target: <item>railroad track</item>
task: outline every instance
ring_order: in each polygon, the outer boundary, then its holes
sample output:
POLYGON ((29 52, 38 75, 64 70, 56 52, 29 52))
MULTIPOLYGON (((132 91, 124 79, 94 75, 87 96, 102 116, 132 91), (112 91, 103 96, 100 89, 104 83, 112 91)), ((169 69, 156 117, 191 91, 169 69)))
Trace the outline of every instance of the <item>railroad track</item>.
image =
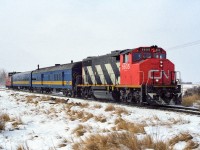
POLYGON ((196 108, 187 107, 179 106, 167 105, 169 106, 159 106, 158 105, 159 109, 171 111, 178 112, 180 112, 188 114, 196 115, 200 115, 200 109, 196 108))
MULTIPOLYGON (((165 105, 153 106, 145 104, 141 106, 137 104, 128 104, 121 102, 119 103, 107 101, 96 100, 92 99, 88 99, 72 98, 75 99, 86 101, 94 101, 104 103, 111 103, 123 106, 136 107, 138 108, 153 109, 165 111, 178 112, 194 115, 199 115, 200 117, 200 109, 196 108, 186 107, 178 105, 177 106, 175 105, 165 105)), ((48 94, 46 93, 36 93, 34 94, 39 94, 51 96, 62 97, 66 97, 67 99, 67 97, 59 93, 48 94)), ((25 91, 21 91, 24 92, 30 93, 31 92, 25 91)), ((68 98, 70 98, 69 96, 68 98)))

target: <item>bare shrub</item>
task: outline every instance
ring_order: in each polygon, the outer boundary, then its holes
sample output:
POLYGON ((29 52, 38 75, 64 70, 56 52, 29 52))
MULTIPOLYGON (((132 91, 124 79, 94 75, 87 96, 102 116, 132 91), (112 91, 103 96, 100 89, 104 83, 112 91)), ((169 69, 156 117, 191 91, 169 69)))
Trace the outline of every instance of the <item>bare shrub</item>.
POLYGON ((124 149, 137 150, 144 149, 153 148, 156 150, 161 150, 159 149, 166 150, 168 149, 167 144, 166 144, 163 142, 153 142, 153 141, 150 136, 146 138, 143 140, 138 140, 136 136, 133 134, 126 132, 121 133, 113 132, 115 133, 111 133, 104 135, 97 134, 93 135, 92 135, 84 140, 81 140, 81 142, 74 144, 73 147, 74 150, 117 150, 124 149))
POLYGON ((115 107, 111 104, 109 104, 105 109, 105 111, 114 111, 115 109, 115 107))
POLYGON ((144 126, 143 124, 137 124, 129 122, 126 121, 121 118, 117 119, 116 118, 115 123, 116 127, 114 129, 118 131, 121 130, 130 131, 128 132, 137 133, 145 133, 144 126))

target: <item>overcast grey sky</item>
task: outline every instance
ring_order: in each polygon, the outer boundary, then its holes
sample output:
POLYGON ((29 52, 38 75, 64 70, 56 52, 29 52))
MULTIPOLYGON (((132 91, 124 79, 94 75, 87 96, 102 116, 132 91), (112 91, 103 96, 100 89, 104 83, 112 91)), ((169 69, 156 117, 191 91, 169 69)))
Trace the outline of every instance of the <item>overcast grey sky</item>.
POLYGON ((50 66, 59 63, 61 64, 70 62, 72 60, 79 61, 88 56, 92 56, 106 54, 113 50, 119 49, 133 48, 143 46, 157 45, 165 49, 168 53, 168 58, 176 64, 176 70, 181 71, 183 80, 186 81, 200 82, 200 71, 199 67, 200 63, 200 44, 178 49, 167 49, 177 45, 181 45, 187 43, 200 40, 200 0, 108 0, 0 0, 0 68, 4 68, 8 71, 26 71, 35 69, 39 63, 41 67, 50 66))

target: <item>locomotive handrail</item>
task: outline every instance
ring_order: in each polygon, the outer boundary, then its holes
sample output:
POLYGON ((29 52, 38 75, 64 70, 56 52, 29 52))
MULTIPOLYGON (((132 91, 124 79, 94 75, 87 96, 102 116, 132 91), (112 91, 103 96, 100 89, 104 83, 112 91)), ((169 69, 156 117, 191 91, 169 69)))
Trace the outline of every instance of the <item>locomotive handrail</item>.
POLYGON ((181 83, 181 72, 180 71, 176 71, 178 74, 179 72, 179 80, 181 83))
POLYGON ((142 80, 143 78, 141 85, 140 83, 140 87, 144 82, 144 71, 139 71, 139 73, 142 73, 142 80))

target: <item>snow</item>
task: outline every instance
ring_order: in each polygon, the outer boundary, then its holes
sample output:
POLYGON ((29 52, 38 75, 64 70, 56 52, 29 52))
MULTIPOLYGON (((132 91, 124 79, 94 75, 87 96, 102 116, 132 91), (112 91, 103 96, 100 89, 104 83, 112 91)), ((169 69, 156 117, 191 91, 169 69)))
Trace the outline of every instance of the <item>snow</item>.
MULTIPOLYGON (((4 130, 0 131, 0 149, 12 150, 17 149, 21 144, 28 149, 34 150, 43 149, 41 150, 56 149, 61 150, 67 149, 71 150, 74 143, 78 142, 83 139, 97 133, 107 134, 106 131, 113 132, 112 128, 115 127, 115 120, 120 117, 125 120, 134 123, 144 124, 145 134, 150 135, 155 140, 168 141, 181 133, 188 133, 193 137, 192 141, 200 145, 200 116, 184 114, 184 113, 173 112, 157 110, 151 110, 142 108, 127 106, 120 106, 116 104, 104 103, 86 100, 82 100, 64 97, 58 97, 61 99, 65 99, 67 103, 57 103, 49 97, 59 98, 56 96, 48 96, 49 100, 42 100, 46 95, 39 94, 16 91, 5 89, 0 89, 0 115, 4 113, 8 114, 12 120, 6 122, 4 130), (123 113, 120 115, 112 111, 105 111, 105 109, 108 105, 112 105, 116 107, 121 107, 128 111, 128 114, 123 113), (77 136, 74 130, 80 125, 84 125, 86 131, 83 136, 77 136), (75 118, 74 113, 80 114, 86 113, 93 116, 86 119, 83 117, 75 118), (95 116, 105 118, 105 122, 96 121, 95 116), (21 120, 23 122, 16 126, 12 124, 17 121, 21 120), (27 96, 31 96, 33 100, 29 102, 27 96)), ((187 146, 187 141, 180 141, 173 146, 173 149, 183 149, 187 146)), ((199 147, 195 149, 200 149, 199 147)))

